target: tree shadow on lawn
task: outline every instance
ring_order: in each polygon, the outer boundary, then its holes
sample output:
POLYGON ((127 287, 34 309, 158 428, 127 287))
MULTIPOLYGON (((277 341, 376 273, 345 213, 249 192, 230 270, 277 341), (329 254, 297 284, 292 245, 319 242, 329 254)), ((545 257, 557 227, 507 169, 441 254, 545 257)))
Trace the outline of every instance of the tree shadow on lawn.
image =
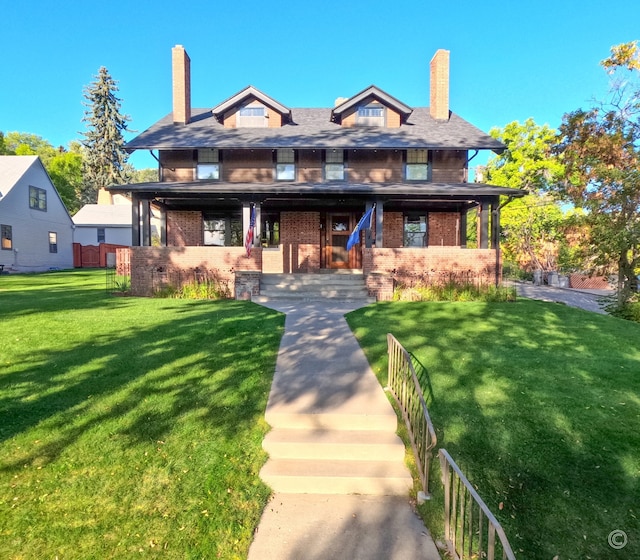
MULTIPOLYGON (((394 324, 394 336, 428 366, 435 396, 429 410, 439 438, 439 446, 448 450, 504 526, 513 548, 527 558, 605 558, 612 553, 607 538, 611 530, 624 530, 630 537, 624 552, 625 558, 640 557, 640 544, 632 536, 640 535, 640 525, 637 520, 640 495, 638 472, 640 441, 636 425, 640 414, 640 377, 634 373, 640 370, 637 325, 556 304, 520 300, 514 304, 493 304, 405 305, 401 322, 376 316, 375 307, 365 320, 394 324), (452 330, 452 317, 461 322, 452 330)), ((394 312, 383 307, 380 313, 394 312)))
POLYGON ((138 327, 134 321, 117 334, 106 335, 64 351, 44 351, 25 356, 21 371, 0 377, 0 411, 4 420, 0 426, 0 441, 6 441, 35 428, 47 437, 13 459, 3 462, 2 470, 11 470, 36 461, 42 465, 54 460, 84 434, 107 423, 113 424, 113 431, 138 440, 151 441, 161 440, 170 432, 182 414, 197 414, 203 425, 212 426, 224 437, 231 437, 247 425, 255 424, 264 411, 283 321, 277 313, 255 305, 241 302, 209 302, 198 305, 183 305, 177 313, 169 313, 166 321, 138 327), (90 362, 84 363, 89 352, 90 362))

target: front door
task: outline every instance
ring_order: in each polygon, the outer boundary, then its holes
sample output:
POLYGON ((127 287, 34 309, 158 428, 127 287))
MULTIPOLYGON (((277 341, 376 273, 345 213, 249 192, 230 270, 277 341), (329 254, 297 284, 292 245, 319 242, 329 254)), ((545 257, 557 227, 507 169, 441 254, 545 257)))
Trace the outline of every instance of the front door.
POLYGON ((327 225, 328 233, 327 245, 326 249, 327 253, 327 262, 328 268, 337 269, 345 269, 352 268, 350 261, 350 251, 347 251, 347 242, 353 228, 353 215, 349 213, 333 213, 328 215, 327 225))

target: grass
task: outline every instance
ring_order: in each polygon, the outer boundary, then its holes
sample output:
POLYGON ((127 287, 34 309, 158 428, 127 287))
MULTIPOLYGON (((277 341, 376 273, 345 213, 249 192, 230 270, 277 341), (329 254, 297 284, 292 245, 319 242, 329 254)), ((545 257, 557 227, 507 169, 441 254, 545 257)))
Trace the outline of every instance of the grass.
MULTIPOLYGON (((529 559, 568 559, 640 558, 640 325, 560 305, 521 299, 514 303, 381 303, 350 313, 347 318, 382 384, 386 385, 386 333, 391 331, 425 368, 429 408, 439 439, 439 446, 449 451, 503 525, 517 557, 529 559), (614 551, 607 539, 613 530, 624 530, 629 540, 624 549, 614 551)), ((442 524, 442 495, 439 482, 439 468, 435 460, 432 475, 434 498, 420 509, 437 534, 442 524)))
POLYGON ((0 557, 9 559, 46 558, 244 558, 270 490, 258 478, 258 472, 266 457, 260 445, 267 428, 263 417, 285 319, 278 313, 247 302, 223 301, 219 302, 111 297, 106 293, 104 271, 77 271, 0 277, 0 511, 0 557))

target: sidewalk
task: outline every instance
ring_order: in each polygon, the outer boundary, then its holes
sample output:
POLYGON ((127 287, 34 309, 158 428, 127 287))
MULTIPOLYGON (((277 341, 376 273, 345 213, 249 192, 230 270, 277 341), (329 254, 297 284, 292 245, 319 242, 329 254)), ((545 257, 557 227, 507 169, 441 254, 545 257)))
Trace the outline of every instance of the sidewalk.
MULTIPOLYGON (((344 313, 356 309, 360 305, 319 301, 300 303, 279 302, 267 305, 287 314, 286 323, 266 412, 266 417, 274 432, 308 428, 310 434, 318 434, 319 441, 312 449, 321 447, 334 419, 349 422, 370 434, 376 433, 372 426, 392 418, 391 428, 395 433, 395 413, 343 317, 344 313)), ((410 505, 407 483, 399 490, 395 479, 380 491, 356 493, 332 493, 338 488, 349 488, 351 472, 337 479, 335 487, 318 486, 311 473, 311 491, 300 490, 300 481, 289 490, 286 482, 277 482, 286 491, 276 490, 264 511, 248 556, 249 560, 356 560, 395 559, 440 560, 440 556, 425 526, 410 505), (314 487, 326 490, 314 492, 314 487)), ((393 473, 405 469, 401 455, 397 460, 380 456, 381 462, 394 463, 389 469, 393 473)), ((341 456, 337 461, 358 468, 368 462, 341 456)), ((273 465, 279 460, 272 457, 263 468, 262 477, 273 476, 273 465)), ((386 476, 389 468, 378 466, 379 461, 373 459, 374 470, 386 476)), ((323 461, 310 460, 307 464, 314 467, 323 461)))
POLYGON ((517 282, 517 292, 518 296, 550 302, 561 303, 574 307, 601 314, 606 314, 599 301, 604 297, 614 294, 616 290, 580 290, 568 288, 562 288, 545 285, 536 285, 524 282, 517 282))

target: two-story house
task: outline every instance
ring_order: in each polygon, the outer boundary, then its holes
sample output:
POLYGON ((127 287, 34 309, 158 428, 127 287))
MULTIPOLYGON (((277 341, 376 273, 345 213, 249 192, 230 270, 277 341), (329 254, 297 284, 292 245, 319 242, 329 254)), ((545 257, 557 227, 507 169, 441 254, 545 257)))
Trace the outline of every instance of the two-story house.
POLYGON ((467 272, 493 283, 500 279, 499 227, 500 197, 523 196, 522 191, 468 182, 469 163, 480 150, 504 151, 504 146, 449 110, 449 51, 438 50, 431 62, 430 106, 413 108, 373 85, 348 98, 338 98, 333 108, 291 108, 251 85, 211 108, 191 109, 190 58, 180 44, 173 48, 173 111, 127 144, 129 150, 150 150, 159 162, 160 182, 111 187, 111 192, 130 192, 133 200, 133 246, 131 250, 132 292, 149 295, 159 272, 166 276, 170 271, 209 270, 235 285, 236 295, 257 294, 260 275, 272 273, 314 273, 344 269, 361 271, 371 295, 383 299, 390 297, 394 282, 427 272, 467 272), (161 208, 161 247, 151 247, 150 205, 161 208), (357 245, 347 249, 348 239, 361 217, 373 207, 371 227, 362 231, 357 245), (466 248, 467 220, 477 220, 478 247, 466 248), (244 249, 248 229, 254 225, 251 254, 244 249))

